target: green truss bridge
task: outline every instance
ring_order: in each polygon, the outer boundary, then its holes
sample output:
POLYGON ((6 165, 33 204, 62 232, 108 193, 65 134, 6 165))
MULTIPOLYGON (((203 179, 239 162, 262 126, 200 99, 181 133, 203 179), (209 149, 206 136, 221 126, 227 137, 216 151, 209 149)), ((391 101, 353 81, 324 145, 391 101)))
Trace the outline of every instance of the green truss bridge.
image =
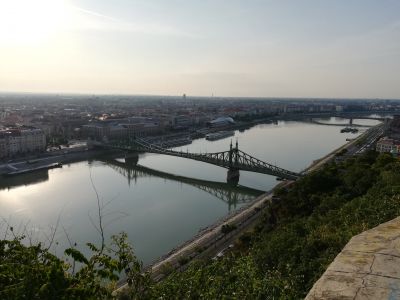
POLYGON ((144 152, 160 154, 185 158, 208 163, 228 169, 227 181, 233 183, 237 183, 239 179, 239 170, 247 171, 266 174, 289 180, 295 180, 302 176, 301 174, 287 170, 260 160, 238 149, 238 142, 234 148, 231 143, 229 151, 210 153, 194 153, 172 150, 160 147, 147 142, 138 138, 128 140, 105 143, 94 143, 95 146, 112 149, 117 149, 129 152, 144 152))

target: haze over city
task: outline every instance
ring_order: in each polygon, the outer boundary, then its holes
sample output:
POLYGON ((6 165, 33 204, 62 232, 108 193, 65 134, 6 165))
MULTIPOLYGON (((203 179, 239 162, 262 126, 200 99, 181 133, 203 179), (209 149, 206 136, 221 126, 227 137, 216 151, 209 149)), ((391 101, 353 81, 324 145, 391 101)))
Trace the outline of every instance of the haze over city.
POLYGON ((0 0, 0 91, 27 92, 118 94, 141 94, 215 96, 297 97, 400 98, 399 72, 400 68, 400 1, 178 1, 136 1, 118 0, 114 1, 72 0, 0 0))

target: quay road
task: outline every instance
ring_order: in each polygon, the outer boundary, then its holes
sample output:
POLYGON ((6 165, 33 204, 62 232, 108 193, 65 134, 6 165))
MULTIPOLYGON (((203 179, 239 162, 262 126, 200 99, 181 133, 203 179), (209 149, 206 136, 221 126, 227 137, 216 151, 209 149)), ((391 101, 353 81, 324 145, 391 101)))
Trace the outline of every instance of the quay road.
POLYGON ((384 125, 382 124, 379 125, 373 128, 371 128, 367 135, 365 137, 365 142, 363 142, 362 146, 354 153, 357 154, 361 154, 367 150, 372 149, 377 140, 384 134, 384 125))
MULTIPOLYGON (((373 149, 378 139, 383 136, 385 129, 384 124, 379 124, 369 129, 357 138, 345 145, 347 150, 348 151, 341 156, 335 158, 338 160, 344 160, 352 156, 361 154, 368 150, 373 149)), ((337 150, 342 150, 341 148, 337 150)))

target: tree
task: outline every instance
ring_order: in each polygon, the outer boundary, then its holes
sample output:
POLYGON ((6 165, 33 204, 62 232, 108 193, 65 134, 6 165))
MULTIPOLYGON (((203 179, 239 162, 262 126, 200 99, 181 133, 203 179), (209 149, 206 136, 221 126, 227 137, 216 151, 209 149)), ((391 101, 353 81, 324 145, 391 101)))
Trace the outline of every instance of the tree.
POLYGON ((147 295, 152 282, 149 273, 143 272, 142 265, 135 256, 132 248, 126 241, 127 235, 123 233, 112 237, 112 243, 102 251, 91 243, 87 244, 92 252, 91 258, 87 258, 75 248, 69 248, 65 250, 66 256, 80 264, 80 268, 75 274, 71 270, 71 264, 66 260, 56 257, 40 244, 32 246, 25 246, 21 241, 23 237, 17 237, 11 240, 0 240, 0 299, 116 299, 118 295, 112 294, 117 282, 122 275, 126 277, 128 285, 124 292, 133 299, 147 295))

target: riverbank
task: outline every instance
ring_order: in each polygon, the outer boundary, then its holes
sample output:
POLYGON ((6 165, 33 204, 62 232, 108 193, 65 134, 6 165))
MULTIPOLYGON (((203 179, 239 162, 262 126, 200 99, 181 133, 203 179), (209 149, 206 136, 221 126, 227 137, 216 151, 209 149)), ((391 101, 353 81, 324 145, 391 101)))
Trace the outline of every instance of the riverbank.
MULTIPOLYGON (((237 238, 239 234, 254 225, 258 218, 271 201, 273 194, 273 189, 256 198, 253 202, 237 211, 225 217, 201 231, 193 238, 182 244, 146 267, 146 270, 151 271, 153 277, 156 281, 162 279, 169 272, 173 269, 181 269, 184 261, 186 265, 190 261, 202 255, 200 254, 211 248, 210 254, 212 255, 221 251, 226 245, 226 240, 229 239, 231 240, 237 238), (222 227, 228 225, 237 228, 227 235, 222 233, 222 227)), ((312 172, 317 170, 336 157, 334 156, 339 152, 354 146, 370 134, 370 129, 355 139, 347 143, 332 151, 323 157, 315 161, 303 171, 304 174, 312 172)), ((287 181, 279 184, 275 187, 290 186, 293 182, 287 181)), ((118 291, 123 290, 123 285, 118 291)))
POLYGON ((87 149, 81 151, 69 152, 52 153, 42 157, 32 159, 28 159, 17 162, 13 162, 0 164, 0 177, 5 176, 10 172, 19 171, 23 173, 25 171, 29 171, 32 167, 39 168, 49 165, 57 163, 66 164, 87 160, 106 153, 110 153, 110 150, 85 150, 87 149))
MULTIPOLYGON (((119 151, 111 150, 88 149, 87 145, 83 145, 78 147, 65 148, 53 151, 34 154, 29 156, 16 158, 8 161, 0 162, 0 177, 12 172, 18 171, 22 174, 32 169, 32 162, 35 162, 35 168, 42 169, 47 165, 58 163, 70 163, 82 161, 106 153, 114 153, 119 151)), ((159 136, 153 136, 148 138, 150 142, 167 148, 171 148, 189 144, 194 140, 199 139, 204 137, 204 135, 194 135, 189 131, 184 132, 172 133, 159 136), (186 139, 189 135, 192 139, 186 139)), ((233 130, 237 130, 241 128, 250 128, 258 124, 253 122, 241 122, 235 125, 215 128, 209 128, 208 132, 219 132, 228 129, 233 130)))
MULTIPOLYGON (((191 264, 183 273, 176 272, 155 286, 156 295, 161 295, 191 298, 197 295, 205 295, 209 298, 225 298, 252 299, 281 298, 300 299, 304 298, 315 282, 343 248, 352 236, 392 219, 400 214, 398 176, 399 161, 387 154, 380 154, 371 151, 339 164, 333 164, 316 172, 297 182, 288 190, 282 189, 276 192, 280 200, 275 202, 263 216, 253 231, 240 239, 232 253, 227 253, 224 258, 216 261, 191 264)), ((393 287, 399 280, 385 280, 380 275, 396 276, 397 269, 389 266, 393 258, 387 255, 383 257, 380 246, 394 239, 398 224, 388 224, 388 234, 380 237, 374 233, 366 239, 357 237, 357 243, 352 240, 353 251, 365 251, 354 253, 354 259, 348 260, 348 251, 343 255, 341 263, 336 264, 336 273, 329 272, 323 281, 336 279, 339 281, 326 286, 326 292, 319 290, 314 299, 324 299, 351 298, 363 295, 374 295, 367 290, 386 285, 385 289, 379 290, 384 296, 387 291, 392 295, 397 295, 397 290, 393 287), (365 253, 367 248, 373 252, 378 248, 379 254, 365 253), (381 268, 384 261, 389 265, 387 269, 381 268), (329 292, 336 292, 337 297, 329 292), (340 271, 346 272, 340 275, 340 271)), ((387 254, 394 254, 392 246, 390 242, 387 254)))

